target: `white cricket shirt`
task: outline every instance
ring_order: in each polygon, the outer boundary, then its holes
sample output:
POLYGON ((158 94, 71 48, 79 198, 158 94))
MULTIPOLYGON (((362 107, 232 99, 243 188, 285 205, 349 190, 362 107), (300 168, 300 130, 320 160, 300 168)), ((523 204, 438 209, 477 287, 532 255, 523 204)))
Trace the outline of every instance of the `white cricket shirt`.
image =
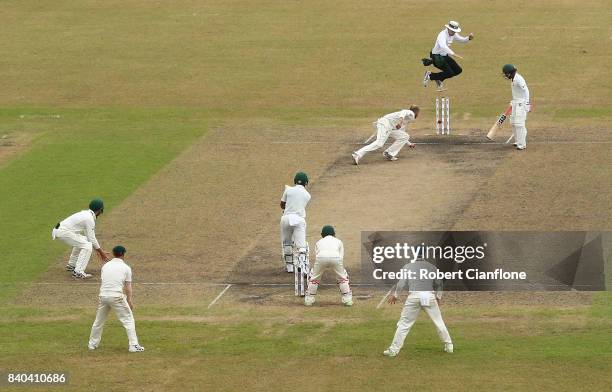
POLYGON ((529 90, 526 83, 525 79, 517 72, 514 77, 511 83, 512 95, 512 100, 518 100, 522 101, 529 102, 529 90))
POLYGON ((315 248, 316 259, 323 258, 329 259, 330 258, 335 259, 342 260, 344 255, 344 250, 342 241, 331 235, 329 235, 317 241, 315 248))
POLYGON ((439 33, 436 40, 433 48, 431 52, 433 54, 438 54, 444 56, 450 55, 454 55, 456 53, 449 47, 455 39, 459 42, 468 42, 470 38, 462 36, 457 33, 453 35, 449 35, 446 28, 439 33))
POLYGON ((304 186, 298 184, 293 187, 286 185, 285 190, 282 196, 281 201, 286 203, 284 211, 284 215, 293 214, 299 215, 303 218, 306 218, 306 213, 305 209, 308 203, 311 198, 311 196, 305 188, 304 186))
POLYGON ((388 114, 378 119, 378 122, 388 123, 392 129, 405 129, 406 125, 410 122, 415 121, 415 114, 410 110, 403 109, 399 111, 388 114))
POLYGON ((60 229, 86 235, 88 241, 92 243, 94 249, 99 249, 100 247, 95 235, 95 222, 96 218, 95 213, 91 210, 83 210, 68 217, 60 222, 60 229))
POLYGON ((125 282, 132 282, 132 272, 130 267, 120 258, 113 258, 102 266, 101 273, 101 283, 99 296, 110 297, 122 297, 125 282))

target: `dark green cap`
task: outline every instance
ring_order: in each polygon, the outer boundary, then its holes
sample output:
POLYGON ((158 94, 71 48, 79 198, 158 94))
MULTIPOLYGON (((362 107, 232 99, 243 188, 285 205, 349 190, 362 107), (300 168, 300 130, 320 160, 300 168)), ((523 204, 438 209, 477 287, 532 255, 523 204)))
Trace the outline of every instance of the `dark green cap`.
POLYGON ((335 232, 334 228, 330 225, 326 225, 322 227, 321 236, 324 237, 325 237, 329 235, 335 236, 335 232))
POLYGON ((116 256, 121 256, 125 254, 126 252, 126 251, 125 247, 121 245, 116 245, 112 250, 113 255, 116 256))
POLYGON ((297 172, 294 178, 294 184, 297 184, 304 185, 308 184, 308 177, 306 173, 302 172, 297 172))
POLYGON ((502 71, 504 74, 508 74, 512 73, 516 71, 516 67, 512 64, 505 64, 502 69, 502 71))
POLYGON ((94 199, 89 203, 89 209, 95 212, 96 211, 103 210, 104 208, 104 204, 102 199, 98 198, 94 199))

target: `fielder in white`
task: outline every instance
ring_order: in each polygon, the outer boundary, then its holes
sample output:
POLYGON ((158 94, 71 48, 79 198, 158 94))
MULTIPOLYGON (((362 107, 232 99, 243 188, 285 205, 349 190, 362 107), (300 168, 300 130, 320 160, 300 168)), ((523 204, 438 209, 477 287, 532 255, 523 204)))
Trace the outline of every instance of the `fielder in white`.
POLYGON ((397 356, 403 345, 404 341, 412 326, 416 320, 421 309, 424 309, 435 325, 440 339, 444 344, 444 351, 448 353, 453 353, 453 343, 441 315, 439 304, 442 292, 442 281, 424 278, 419 277, 421 269, 430 272, 436 271, 436 267, 424 260, 417 260, 403 266, 403 270, 412 271, 415 275, 415 279, 403 279, 399 281, 396 287, 395 293, 391 294, 387 303, 395 304, 400 293, 405 286, 408 285, 409 294, 407 298, 399 320, 397 324, 397 328, 391 345, 383 354, 389 357, 393 357, 397 356))
POLYGON ((65 269, 72 272, 73 277, 83 279, 90 278, 92 275, 85 272, 87 266, 93 249, 97 252, 100 258, 104 261, 108 260, 107 253, 102 249, 97 240, 95 234, 95 226, 97 217, 103 213, 104 205, 102 199, 94 199, 89 204, 89 209, 78 212, 59 222, 52 231, 52 240, 58 239, 72 247, 72 251, 65 269))
POLYGON ((280 221, 281 240, 286 271, 290 273, 294 272, 294 255, 297 251, 297 257, 303 258, 307 263, 308 257, 308 245, 306 239, 306 207, 311 198, 311 196, 305 188, 308 183, 308 178, 305 172, 297 172, 294 178, 294 187, 286 186, 281 199, 280 206, 284 211, 280 221))
POLYGON ((373 142, 352 153, 353 162, 357 166, 361 159, 369 152, 382 148, 390 135, 395 141, 383 152, 383 156, 388 160, 393 161, 398 160, 397 156, 404 145, 414 148, 414 144, 410 143, 410 135, 405 131, 408 124, 415 121, 418 116, 420 110, 418 106, 412 105, 409 109, 405 109, 385 115, 373 123, 375 130, 376 140, 373 142))
POLYGON ((322 228, 321 234, 322 238, 316 244, 316 259, 311 276, 309 280, 308 287, 305 297, 305 306, 312 306, 315 302, 315 298, 322 275, 328 269, 332 269, 336 275, 338 286, 340 290, 342 303, 347 306, 353 306, 352 295, 349 284, 349 277, 347 272, 343 265, 344 249, 342 241, 335 237, 335 229, 331 226, 327 225, 322 228))
POLYGON ((514 144, 517 150, 522 150, 526 149, 526 142, 527 130, 525 124, 527 116, 527 113, 531 112, 530 95, 525 79, 517 71, 516 67, 511 64, 505 64, 502 69, 505 78, 511 80, 512 99, 511 103, 512 109, 512 114, 510 120, 515 141, 514 144))
POLYGON ((109 261, 102 267, 101 278, 101 285, 99 295, 99 302, 96 317, 92 327, 88 345, 88 350, 94 350, 99 346, 105 322, 110 310, 113 309, 117 317, 124 327, 127 333, 129 344, 128 348, 129 352, 141 352, 146 349, 139 345, 135 327, 135 323, 133 313, 134 306, 132 300, 132 273, 131 269, 124 261, 126 250, 124 247, 119 245, 114 247, 112 251, 114 258, 109 261))

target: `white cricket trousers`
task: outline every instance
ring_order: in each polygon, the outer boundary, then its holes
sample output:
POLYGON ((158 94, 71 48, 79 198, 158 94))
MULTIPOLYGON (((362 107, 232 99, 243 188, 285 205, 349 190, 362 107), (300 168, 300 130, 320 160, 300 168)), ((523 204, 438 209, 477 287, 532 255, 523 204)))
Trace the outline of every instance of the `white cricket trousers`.
POLYGON ((428 306, 423 306, 421 302, 421 296, 417 291, 409 295, 406 301, 399 320, 393 341, 390 347, 391 350, 397 353, 401 350, 405 339, 417 318, 421 308, 425 310, 435 325, 440 339, 443 343, 453 343, 443 320, 438 304, 432 291, 429 296, 428 306))
POLYGON ((119 297, 103 297, 99 297, 99 302, 97 310, 96 318, 92 326, 91 332, 89 340, 89 344, 97 347, 100 343, 103 330, 106 319, 110 310, 113 309, 118 319, 122 324, 126 330, 130 346, 138 345, 138 340, 135 327, 135 322, 132 311, 130 309, 125 296, 119 297))
POLYGON ((525 125, 527 116, 526 104, 524 100, 511 100, 512 109, 511 124, 517 147, 526 147, 526 142, 527 130, 525 125))
POLYGON ((282 216, 280 222, 281 241, 283 245, 290 245, 293 243, 297 249, 307 247, 306 236, 306 220, 297 214, 288 214, 282 216))
POLYGON ((374 125, 376 129, 376 140, 370 144, 363 147, 357 151, 355 153, 361 158, 369 152, 374 151, 383 147, 390 135, 395 141, 384 151, 395 157, 398 155, 403 146, 409 142, 409 136, 403 129, 394 129, 388 121, 380 122, 376 121, 374 125))
POLYGON ((316 294, 323 274, 326 270, 330 269, 334 271, 342 297, 346 300, 351 299, 352 295, 349 284, 349 277, 347 272, 343 265, 343 260, 339 258, 327 258, 317 257, 309 281, 306 296, 314 297, 316 294))
POLYGON ((60 229, 53 229, 52 236, 53 239, 57 238, 73 248, 67 265, 73 266, 76 272, 83 273, 87 266, 91 256, 93 248, 92 243, 88 240, 86 236, 67 230, 60 229))

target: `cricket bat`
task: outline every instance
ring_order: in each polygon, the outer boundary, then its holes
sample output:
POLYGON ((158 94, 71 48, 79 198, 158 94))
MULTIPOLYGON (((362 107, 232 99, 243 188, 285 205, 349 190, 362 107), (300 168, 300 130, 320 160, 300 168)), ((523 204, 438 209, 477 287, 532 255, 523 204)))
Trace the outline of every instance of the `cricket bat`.
POLYGON ((507 117, 511 112, 512 111, 512 107, 510 104, 503 114, 501 114, 497 121, 495 123, 490 129, 486 136, 487 140, 493 140, 493 138, 507 117))

